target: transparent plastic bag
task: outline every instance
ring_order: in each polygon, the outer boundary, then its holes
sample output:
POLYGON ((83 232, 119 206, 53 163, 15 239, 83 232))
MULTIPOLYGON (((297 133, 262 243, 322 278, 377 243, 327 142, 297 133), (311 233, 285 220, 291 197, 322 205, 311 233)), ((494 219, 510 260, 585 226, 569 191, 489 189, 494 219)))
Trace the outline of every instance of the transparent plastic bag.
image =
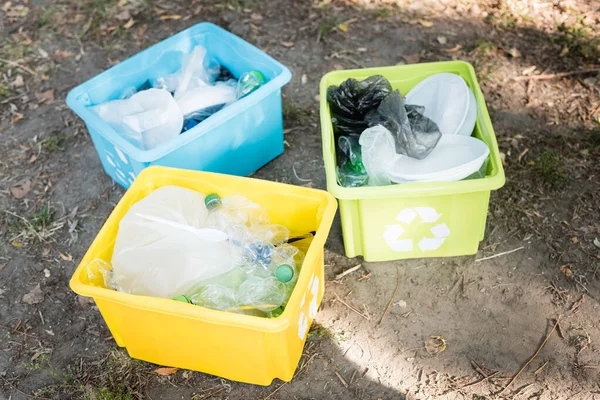
POLYGON ((420 160, 425 158, 434 149, 441 137, 441 133, 435 123, 428 118, 422 115, 423 107, 410 105, 405 106, 404 98, 399 91, 394 91, 383 99, 377 110, 373 110, 369 112, 366 118, 370 126, 382 125, 390 131, 394 139, 396 153, 420 160))
POLYGON ((140 295, 146 295, 167 298, 173 298, 185 292, 196 283, 229 272, 234 266, 227 234, 217 229, 211 229, 204 227, 209 213, 204 205, 204 195, 189 189, 172 186, 166 186, 158 189, 132 206, 120 223, 112 259, 113 272, 118 286, 118 290, 140 295))
POLYGON ((393 137, 389 130, 380 125, 366 129, 362 134, 359 140, 361 146, 362 158, 363 164, 368 175, 370 186, 379 186, 390 185, 391 181, 388 174, 388 170, 393 164, 399 156, 395 151, 395 146, 393 137))

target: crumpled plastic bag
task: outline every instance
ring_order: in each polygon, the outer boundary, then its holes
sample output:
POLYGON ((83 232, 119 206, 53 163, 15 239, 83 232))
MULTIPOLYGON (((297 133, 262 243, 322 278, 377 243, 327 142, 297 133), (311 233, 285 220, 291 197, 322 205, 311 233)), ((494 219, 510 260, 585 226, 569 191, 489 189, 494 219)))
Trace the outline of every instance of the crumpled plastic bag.
POLYGON ((96 112, 101 118, 109 124, 120 134, 142 149, 150 150, 179 135, 183 125, 183 115, 176 102, 168 91, 160 89, 149 89, 136 93, 127 99, 111 101, 91 107, 92 111, 96 112))
POLYGON ((387 172, 399 156, 395 151, 395 146, 393 137, 389 130, 379 124, 375 126, 367 129, 361 134, 359 141, 361 147, 362 157, 362 161, 369 178, 368 183, 371 186, 383 186, 393 184, 387 172))
POLYGON ((173 186, 166 186, 158 189, 132 206, 120 223, 111 263, 112 267, 113 280, 117 290, 134 294, 168 298, 172 298, 186 292, 196 283, 229 272, 234 266, 226 232, 217 229, 205 228, 208 212, 204 204, 205 195, 192 190, 173 186))
POLYGON ((359 141, 359 135, 342 136, 338 138, 338 149, 336 152, 338 159, 337 176, 339 184, 346 187, 358 187, 367 185, 368 181, 368 176, 362 161, 361 148, 359 141))
POLYGON ((400 92, 396 90, 388 95, 381 102, 378 108, 369 112, 365 118, 371 126, 381 125, 385 127, 393 134, 396 153, 420 160, 426 157, 435 147, 441 137, 441 133, 434 122, 422 114, 424 108, 420 106, 409 105, 405 105, 404 99, 400 92))
POLYGON ((368 111, 378 107, 381 102, 392 90, 390 83, 382 75, 374 75, 362 81, 350 78, 338 86, 330 86, 327 91, 327 100, 329 104, 332 115, 332 121, 335 134, 359 134, 369 126, 365 123, 364 118, 368 111))

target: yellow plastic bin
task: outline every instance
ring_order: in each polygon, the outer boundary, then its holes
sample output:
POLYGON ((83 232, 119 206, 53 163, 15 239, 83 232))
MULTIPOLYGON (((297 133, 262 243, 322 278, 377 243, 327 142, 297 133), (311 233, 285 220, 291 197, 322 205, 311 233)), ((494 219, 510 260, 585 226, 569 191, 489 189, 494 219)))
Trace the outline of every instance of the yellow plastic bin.
POLYGON ((477 81, 474 69, 468 62, 452 61, 377 68, 336 71, 325 75, 320 82, 320 111, 324 160, 327 178, 327 188, 339 201, 345 252, 348 257, 363 256, 366 261, 382 261, 398 259, 468 255, 477 253, 479 243, 484 237, 490 192, 503 186, 505 177, 495 136, 483 95, 477 81), (348 78, 362 80, 372 75, 381 74, 389 80, 393 88, 404 94, 426 77, 441 72, 456 73, 463 78, 474 93, 478 107, 474 136, 484 141, 491 151, 485 178, 453 182, 401 184, 377 187, 342 187, 337 182, 334 138, 330 111, 326 96, 328 86, 338 85, 348 78))
POLYGON ((93 298, 118 345, 126 348, 131 357, 162 365, 195 370, 246 383, 269 385, 273 379, 291 380, 300 358, 309 328, 320 304, 324 289, 324 246, 337 206, 335 199, 324 191, 260 180, 203 172, 173 169, 164 167, 149 167, 142 171, 114 209, 71 278, 70 286, 76 293, 93 298), (270 319, 213 310, 168 299, 134 295, 106 289, 99 273, 96 280, 89 278, 86 266, 97 257, 110 262, 120 221, 132 205, 159 187, 167 185, 175 185, 206 193, 216 192, 222 196, 241 194, 264 207, 268 212, 272 223, 286 225, 293 236, 316 230, 316 234, 307 251, 295 289, 283 314, 277 318, 270 319))

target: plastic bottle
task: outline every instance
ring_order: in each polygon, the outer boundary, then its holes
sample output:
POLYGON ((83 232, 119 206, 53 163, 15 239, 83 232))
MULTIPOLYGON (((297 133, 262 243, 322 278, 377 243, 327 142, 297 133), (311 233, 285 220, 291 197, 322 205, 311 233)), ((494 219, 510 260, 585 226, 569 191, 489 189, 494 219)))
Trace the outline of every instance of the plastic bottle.
POLYGON ((241 98, 251 93, 257 89, 261 86, 265 84, 266 80, 263 74, 259 71, 254 70, 242 74, 238 80, 237 89, 237 99, 241 98))

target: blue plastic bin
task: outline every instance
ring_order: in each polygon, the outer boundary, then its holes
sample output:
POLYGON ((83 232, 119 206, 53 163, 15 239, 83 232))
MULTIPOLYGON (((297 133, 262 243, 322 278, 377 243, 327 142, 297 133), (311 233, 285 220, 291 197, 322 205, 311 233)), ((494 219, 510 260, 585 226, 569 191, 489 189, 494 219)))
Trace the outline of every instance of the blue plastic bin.
POLYGON ((118 64, 71 90, 65 103, 85 122, 106 173, 127 189, 140 171, 151 165, 157 165, 243 176, 251 174, 283 152, 283 130, 281 89, 291 78, 291 73, 287 68, 260 50, 233 34, 211 23, 199 23, 165 40, 118 64), (147 80, 173 73, 181 67, 182 53, 190 53, 196 45, 203 45, 209 54, 226 67, 236 76, 251 70, 259 70, 269 81, 254 92, 219 111, 188 131, 154 149, 142 150, 121 136, 88 107, 118 98, 124 89, 132 86, 139 87, 147 80))

